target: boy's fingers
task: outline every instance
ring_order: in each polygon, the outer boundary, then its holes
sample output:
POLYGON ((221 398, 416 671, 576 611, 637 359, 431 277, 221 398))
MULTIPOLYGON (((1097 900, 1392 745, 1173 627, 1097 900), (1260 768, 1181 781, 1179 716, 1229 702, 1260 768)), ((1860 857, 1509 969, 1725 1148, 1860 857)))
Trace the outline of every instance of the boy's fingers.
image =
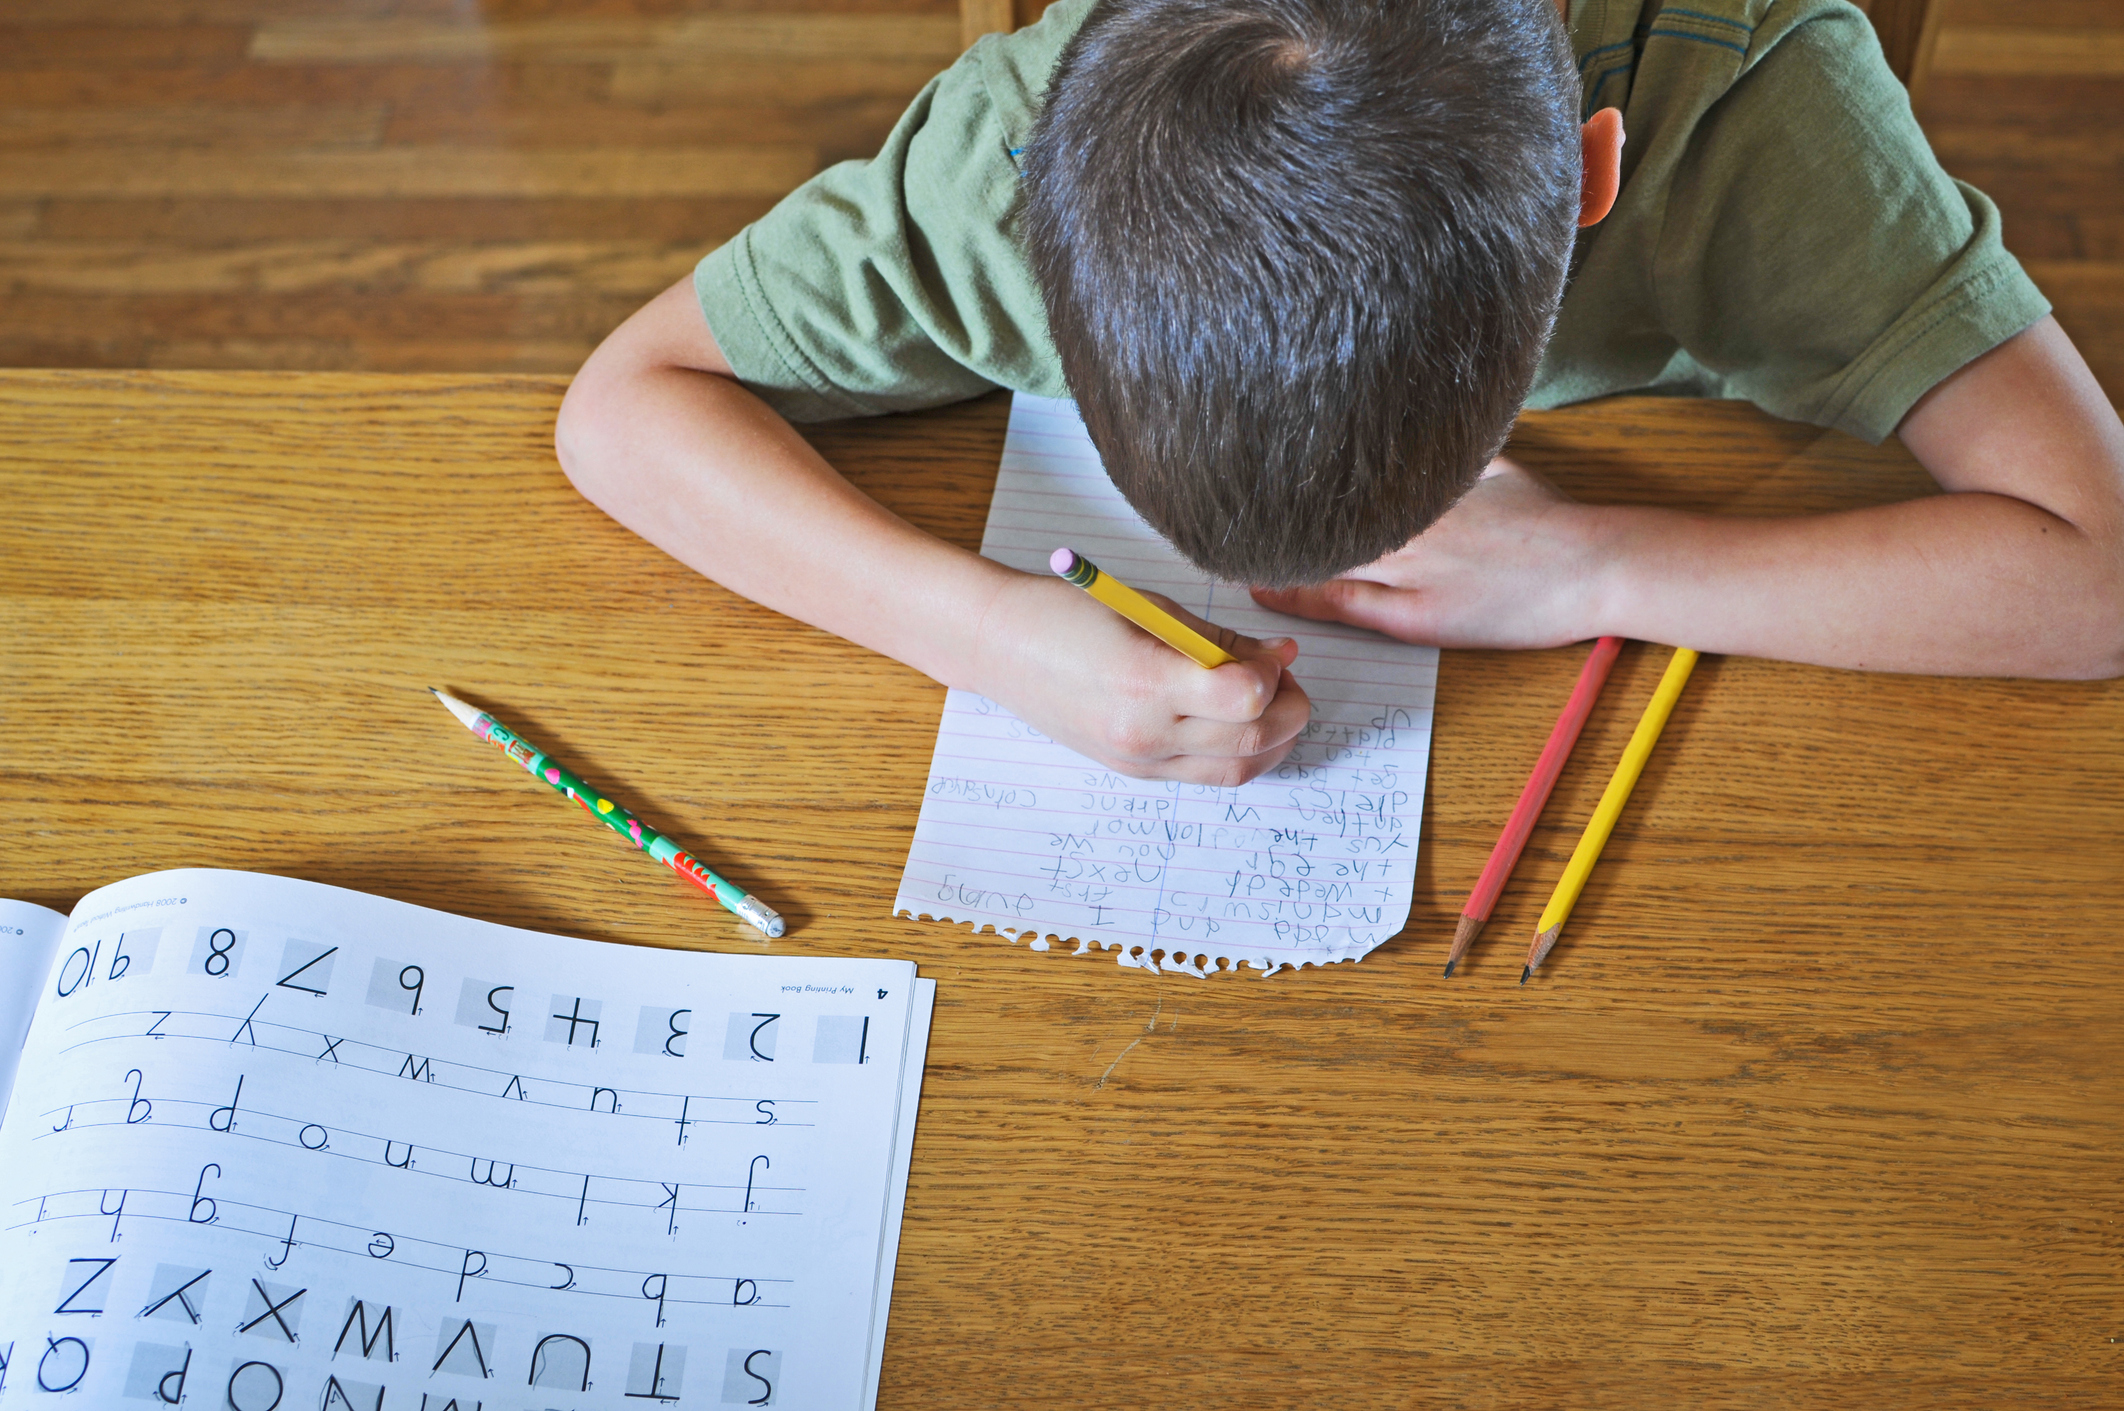
POLYGON ((1280 763, 1288 754, 1292 746, 1289 741, 1275 748, 1251 757, 1229 758, 1195 755, 1181 757, 1171 761, 1160 772, 1162 776, 1186 782, 1221 788, 1233 788, 1257 778, 1280 763))
POLYGON ((1323 584, 1290 589, 1255 589, 1252 594, 1256 602, 1275 611, 1310 619, 1342 622, 1380 632, 1407 641, 1425 641, 1414 591, 1357 579, 1336 579, 1323 584))
POLYGON ((1275 701, 1286 677, 1281 662, 1264 651, 1207 671, 1181 657, 1185 670, 1171 699, 1177 714, 1235 725, 1258 721, 1275 701))
POLYGON ((1314 620, 1337 621, 1342 620, 1336 605, 1329 597, 1325 589, 1340 584, 1338 579, 1335 584, 1307 586, 1283 589, 1253 588, 1250 593, 1257 604, 1275 611, 1314 620))
POLYGON ((1256 639, 1219 624, 1207 621, 1160 593, 1148 592, 1143 595, 1229 653, 1243 659, 1264 654, 1272 655, 1280 665, 1287 666, 1297 657, 1297 643, 1286 637, 1256 639))
POLYGON ((1279 759, 1305 728, 1310 718, 1311 702, 1297 680, 1285 673, 1270 704, 1254 719, 1236 722, 1201 716, 1184 717, 1175 727, 1174 738, 1179 754, 1216 759, 1243 759, 1274 753, 1279 759))

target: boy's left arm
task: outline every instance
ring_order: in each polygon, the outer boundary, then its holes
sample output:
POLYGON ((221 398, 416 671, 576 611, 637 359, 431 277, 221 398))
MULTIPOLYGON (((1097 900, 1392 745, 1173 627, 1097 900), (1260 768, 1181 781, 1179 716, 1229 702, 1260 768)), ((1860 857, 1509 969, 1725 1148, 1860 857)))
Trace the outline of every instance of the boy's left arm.
POLYGON ((1948 493, 1898 504, 1808 517, 1754 519, 1574 503, 1522 468, 1500 459, 1450 514, 1397 553, 1324 586, 1255 595, 1264 605, 1303 616, 1348 621, 1407 640, 1459 647, 1540 647, 1611 634, 1696 648, 1863 670, 2087 679, 2124 675, 2124 425, 2065 333, 2048 316, 1933 387, 1906 415, 1896 433, 1948 493))

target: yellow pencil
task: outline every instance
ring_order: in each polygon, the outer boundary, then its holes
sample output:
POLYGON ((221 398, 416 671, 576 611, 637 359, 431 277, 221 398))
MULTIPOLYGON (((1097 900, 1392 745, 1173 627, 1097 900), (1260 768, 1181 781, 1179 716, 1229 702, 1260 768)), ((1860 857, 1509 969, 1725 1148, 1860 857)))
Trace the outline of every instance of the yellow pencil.
POLYGON ((1124 583, 1106 573, 1071 549, 1058 548, 1051 557, 1050 566, 1058 575, 1207 669, 1238 660, 1214 643, 1124 583))
POLYGON ((1698 659, 1697 651, 1679 647, 1674 653, 1540 919, 1520 983, 1524 984, 1550 953, 1641 774, 1698 659))

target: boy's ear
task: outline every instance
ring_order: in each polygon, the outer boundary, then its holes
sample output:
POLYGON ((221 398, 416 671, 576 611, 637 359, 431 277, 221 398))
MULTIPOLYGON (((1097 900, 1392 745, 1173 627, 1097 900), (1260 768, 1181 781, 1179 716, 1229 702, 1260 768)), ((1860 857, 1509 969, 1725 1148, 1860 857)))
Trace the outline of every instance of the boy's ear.
POLYGON ((1618 196, 1620 184, 1620 159, 1625 138, 1621 110, 1610 107, 1601 110, 1582 126, 1582 155, 1583 167, 1581 209, 1578 225, 1582 228, 1597 224, 1609 214, 1618 196))

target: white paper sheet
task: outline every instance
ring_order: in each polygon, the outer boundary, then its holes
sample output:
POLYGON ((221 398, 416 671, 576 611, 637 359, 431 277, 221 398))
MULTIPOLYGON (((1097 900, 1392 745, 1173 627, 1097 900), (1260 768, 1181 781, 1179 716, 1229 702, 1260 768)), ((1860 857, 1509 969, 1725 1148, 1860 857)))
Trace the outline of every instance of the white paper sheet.
POLYGON ((48 971, 0 1149, 0 1345, 10 1398, 76 1389, 83 1407, 183 1404, 227 1408, 615 1408, 678 1404, 863 1408, 872 1404, 891 1263, 919 1080, 903 1067, 927 1007, 909 963, 663 952, 538 935, 288 879, 189 870, 132 879, 84 899, 48 971))
POLYGON ((1284 617, 1256 606, 1243 588, 1213 582, 1185 562, 1136 515, 1109 482, 1071 402, 1016 395, 982 553, 1011 567, 1043 574, 1056 547, 1070 546, 1133 587, 1163 592, 1201 616, 1255 637, 1291 635, 1302 647, 1294 671, 1313 701, 1313 718, 1299 746, 1276 771, 1235 790, 1126 779, 1049 740, 977 694, 949 692, 917 830, 895 902, 896 913, 988 926, 1045 950, 1049 937, 1120 949, 1119 962, 1199 975, 1218 962, 1262 969, 1356 959, 1401 930, 1411 903, 1436 680, 1437 653, 1354 628, 1284 617))
POLYGON ((880 1382, 892 1291, 909 1177, 922 1078, 926 1068, 926 1049, 934 1009, 935 981, 918 978, 915 982, 904 1058, 900 1108, 877 1283, 872 1314, 864 1406, 874 1407, 880 1382))
POLYGON ((66 924, 66 916, 39 905, 13 900, 0 900, 0 1119, 4 1117, 17 1063, 29 1028, 41 982, 66 924))

